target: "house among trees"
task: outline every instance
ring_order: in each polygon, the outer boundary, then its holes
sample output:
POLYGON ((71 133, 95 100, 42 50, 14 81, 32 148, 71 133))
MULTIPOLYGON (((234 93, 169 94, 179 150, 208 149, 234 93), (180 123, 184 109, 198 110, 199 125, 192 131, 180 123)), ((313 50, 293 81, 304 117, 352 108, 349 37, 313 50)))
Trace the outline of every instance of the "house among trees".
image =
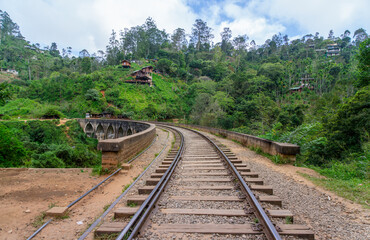
POLYGON ((333 44, 328 44, 327 47, 327 56, 336 56, 340 55, 340 51, 339 47, 337 43, 333 44))
POLYGON ((17 73, 19 72, 13 69, 11 69, 1 68, 0 71, 3 72, 4 72, 15 75, 16 76, 18 76, 19 73, 17 73))
POLYGON ((298 87, 294 87, 289 89, 290 91, 290 93, 299 92, 301 92, 303 88, 308 88, 309 90, 313 90, 314 88, 314 87, 312 83, 314 80, 314 78, 312 78, 307 74, 305 74, 300 80, 300 82, 297 82, 296 85, 300 85, 298 87))
POLYGON ((131 68, 131 64, 130 61, 126 60, 122 60, 121 64, 123 68, 131 68))
POLYGON ((153 72, 153 67, 151 66, 146 66, 148 67, 144 67, 140 70, 135 71, 130 75, 135 79, 131 80, 127 80, 126 83, 133 83, 148 84, 151 86, 153 86, 151 73, 153 72))
POLYGON ((289 89, 290 93, 299 92, 301 92, 303 87, 301 86, 297 87, 294 87, 289 89))

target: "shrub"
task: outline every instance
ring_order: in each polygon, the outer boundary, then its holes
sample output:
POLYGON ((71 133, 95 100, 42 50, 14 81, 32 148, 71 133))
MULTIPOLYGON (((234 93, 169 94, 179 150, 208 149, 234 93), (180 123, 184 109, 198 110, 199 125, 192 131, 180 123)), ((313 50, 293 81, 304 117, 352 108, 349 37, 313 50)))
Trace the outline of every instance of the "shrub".
POLYGON ((87 90, 87 91, 85 95, 86 100, 97 101, 99 100, 100 96, 100 94, 98 90, 94 89, 91 89, 87 90))
POLYGON ((46 119, 55 118, 59 118, 57 119, 61 118, 62 114, 62 113, 54 108, 48 108, 43 115, 42 118, 48 118, 46 119))
POLYGON ((25 160, 27 154, 22 142, 15 136, 14 131, 12 131, 8 128, 2 124, 0 122, 0 134, 1 138, 0 145, 0 167, 18 167, 22 165, 23 164, 23 160, 25 160))
POLYGON ((6 120, 11 120, 11 117, 9 115, 5 115, 1 117, 1 119, 6 120))
POLYGON ((56 156, 54 152, 46 152, 42 154, 34 154, 32 159, 31 162, 32 167, 41 168, 64 168, 65 166, 64 162, 56 156))

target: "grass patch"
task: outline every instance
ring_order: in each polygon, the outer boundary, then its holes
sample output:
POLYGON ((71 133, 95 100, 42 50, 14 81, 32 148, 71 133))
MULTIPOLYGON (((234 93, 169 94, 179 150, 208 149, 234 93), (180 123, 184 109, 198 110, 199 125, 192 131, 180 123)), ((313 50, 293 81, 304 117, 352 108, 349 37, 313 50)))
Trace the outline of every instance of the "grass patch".
POLYGON ((215 133, 211 133, 213 135, 224 139, 228 138, 224 135, 215 133))
POLYGON ((65 214, 65 215, 55 217, 55 219, 60 219, 61 220, 70 218, 69 217, 69 214, 68 210, 65 214))
POLYGON ((130 202, 132 203, 128 203, 127 206, 130 207, 136 207, 137 205, 137 203, 136 203, 130 202))
POLYGON ((232 139, 230 140, 238 144, 242 145, 241 142, 240 142, 236 140, 232 139))
POLYGON ((98 176, 105 175, 109 174, 113 172, 113 170, 111 169, 102 168, 102 166, 100 165, 96 166, 95 166, 92 171, 91 175, 94 176, 98 176))
POLYGON ((57 206, 55 203, 51 202, 48 206, 49 210, 50 209, 57 206))
POLYGON ((97 236, 95 236, 95 239, 100 240, 113 240, 117 238, 119 234, 117 233, 113 233, 115 234, 105 234, 97 236))
POLYGON ((293 224, 293 218, 291 217, 286 217, 285 220, 285 224, 293 224))
POLYGON ((112 205, 110 204, 106 204, 103 208, 104 212, 112 205))
POLYGON ((36 228, 37 228, 41 227, 44 223, 44 221, 46 214, 45 212, 42 212, 40 215, 36 216, 33 222, 32 221, 32 226, 36 228))
POLYGON ((126 185, 125 186, 122 191, 123 192, 127 190, 131 185, 133 183, 130 183, 126 185))
POLYGON ((370 185, 370 180, 364 179, 354 178, 346 180, 331 178, 330 177, 326 178, 319 178, 311 176, 307 174, 299 173, 299 174, 308 179, 317 185, 322 187, 337 194, 337 195, 362 205, 365 208, 370 209, 370 204, 369 206, 370 198, 370 190, 369 183, 370 185))
POLYGON ((263 152, 261 148, 259 147, 250 147, 249 149, 260 155, 261 155, 271 160, 273 163, 278 164, 285 164, 289 163, 289 160, 287 159, 282 158, 280 155, 273 155, 263 152))

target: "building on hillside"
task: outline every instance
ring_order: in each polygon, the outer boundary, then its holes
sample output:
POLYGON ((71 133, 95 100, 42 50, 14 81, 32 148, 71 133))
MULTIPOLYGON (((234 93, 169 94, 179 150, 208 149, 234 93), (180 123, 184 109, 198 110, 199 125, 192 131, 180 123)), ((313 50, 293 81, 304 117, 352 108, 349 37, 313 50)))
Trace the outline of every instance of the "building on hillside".
POLYGON ((303 87, 301 86, 297 86, 299 87, 294 87, 289 89, 290 93, 299 92, 301 92, 303 87))
POLYGON ((4 72, 15 75, 16 76, 18 76, 19 73, 15 70, 13 69, 1 68, 1 72, 4 72))
POLYGON ((328 44, 327 47, 327 56, 336 56, 340 55, 340 50, 338 44, 334 43, 336 44, 328 44))
POLYGON ((314 83, 314 78, 310 77, 308 74, 303 74, 305 75, 301 78, 299 79, 301 80, 294 85, 299 85, 299 86, 288 89, 290 90, 290 93, 299 92, 301 92, 303 88, 306 88, 310 90, 314 90, 313 81, 314 83))
POLYGON ((130 75, 134 78, 131 80, 126 80, 126 83, 135 83, 144 84, 148 84, 151 86, 153 85, 152 81, 152 77, 151 75, 153 71, 153 67, 151 66, 146 66, 148 67, 144 67, 140 70, 135 71, 130 75))
POLYGON ((121 64, 123 68, 131 68, 131 64, 130 61, 126 60, 122 60, 121 64))

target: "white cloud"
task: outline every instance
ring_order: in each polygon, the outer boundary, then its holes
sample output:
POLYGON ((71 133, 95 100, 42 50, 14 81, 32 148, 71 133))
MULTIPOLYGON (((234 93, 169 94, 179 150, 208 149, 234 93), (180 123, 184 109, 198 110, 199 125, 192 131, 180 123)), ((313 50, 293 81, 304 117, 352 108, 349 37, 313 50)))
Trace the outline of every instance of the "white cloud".
POLYGON ((192 0, 104 0, 21 0, 14 1, 6 0, 0 0, 0 9, 8 12, 13 20, 20 25, 22 34, 31 42, 49 45, 53 42, 57 42, 59 49, 71 46, 76 53, 85 48, 90 52, 95 52, 100 49, 105 50, 112 28, 117 31, 143 24, 148 16, 152 17, 156 22, 159 29, 165 29, 169 34, 178 27, 184 28, 187 33, 191 33, 191 28, 196 18, 200 18, 208 23, 214 30, 215 37, 214 42, 220 41, 220 34, 224 27, 230 27, 234 36, 246 34, 258 44, 263 44, 266 39, 279 32, 293 36, 303 35, 318 32, 326 37, 331 28, 337 37, 347 29, 353 32, 360 27, 369 29, 370 17, 368 11, 370 7, 370 0, 313 0, 309 1, 291 0, 252 0, 248 1, 234 0, 226 0, 219 2, 214 1, 205 3, 192 0), (187 5, 190 1, 198 7, 203 7, 198 15, 187 5))
POLYGON ((314 34, 318 32, 325 37, 332 28, 336 36, 340 36, 347 28, 353 33, 356 29, 362 27, 368 30, 370 21, 370 14, 367 13, 370 8, 370 1, 366 0, 313 0, 309 1, 293 0, 253 0, 249 1, 231 0, 225 0, 221 3, 214 3, 217 7, 217 16, 214 15, 213 6, 203 9, 202 14, 216 31, 215 40, 220 41, 219 33, 225 27, 230 27, 234 36, 246 34, 258 44, 263 44, 265 40, 280 32, 292 36, 298 37, 310 33, 314 34), (226 15, 227 19, 222 20, 220 25, 216 23, 219 22, 220 14, 226 15))
POLYGON ((30 41, 34 43, 38 42, 45 45, 49 45, 53 42, 57 42, 60 50, 63 47, 72 46, 73 50, 80 51, 85 48, 90 52, 95 52, 100 49, 105 50, 112 28, 117 31, 143 24, 146 18, 150 16, 156 21, 158 28, 164 29, 171 34, 176 27, 181 27, 189 31, 196 18, 184 1, 180 0, 163 0, 159 1, 143 0, 81 0, 77 1, 71 0, 55 0, 51 1, 41 0, 30 0, 16 1, 0 0, 1 10, 7 11, 10 15, 12 19, 20 25, 22 34, 30 41))
POLYGON ((267 38, 271 38, 275 34, 279 32, 284 32, 285 28, 282 24, 278 23, 274 23, 270 21, 266 18, 260 15, 257 15, 253 10, 253 2, 249 3, 244 6, 239 5, 238 1, 232 0, 226 0, 224 3, 218 4, 217 8, 212 6, 208 9, 204 9, 202 13, 210 23, 211 27, 215 29, 215 42, 221 41, 219 32, 222 32, 224 27, 229 27, 232 31, 233 37, 240 35, 247 35, 250 40, 255 40, 257 44, 263 44, 267 38), (218 19, 221 13, 226 16, 227 20, 218 19), (217 12, 217 15, 214 13, 217 12), (218 22, 222 22, 218 24, 218 22))
POLYGON ((328 32, 333 29, 336 36, 338 36, 348 29, 354 32, 357 29, 361 27, 368 28, 370 21, 370 15, 368 12, 370 8, 370 1, 366 0, 314 0, 308 1, 286 0, 264 0, 259 2, 260 6, 259 10, 273 18, 278 19, 283 23, 287 24, 294 21, 301 29, 302 34, 319 32, 326 37, 328 32))

